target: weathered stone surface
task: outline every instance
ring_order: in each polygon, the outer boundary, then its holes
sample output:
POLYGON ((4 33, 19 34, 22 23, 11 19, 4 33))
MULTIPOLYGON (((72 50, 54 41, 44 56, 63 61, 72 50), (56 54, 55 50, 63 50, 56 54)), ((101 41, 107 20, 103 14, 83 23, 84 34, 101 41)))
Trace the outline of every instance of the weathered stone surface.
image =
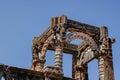
POLYGON ((114 74, 112 58, 112 43, 114 43, 115 39, 113 39, 109 38, 108 34, 108 30, 107 27, 104 26, 100 28, 100 27, 95 26, 83 23, 69 19, 65 16, 63 15, 59 17, 54 17, 51 19, 51 23, 50 25, 43 34, 33 39, 32 50, 32 61, 31 70, 24 69, 20 68, 12 67, 5 65, 0 65, 0 79, 1 80, 1 78, 5 78, 5 80, 88 80, 88 63, 94 59, 96 59, 98 60, 99 72, 99 80, 114 80, 114 74), (72 78, 67 78, 64 76, 63 69, 63 53, 66 53, 72 55, 72 78), (45 59, 46 54, 47 50, 51 50, 55 51, 54 66, 44 66, 46 60, 45 59), (81 39, 84 41, 80 44, 72 44, 71 42, 76 39, 81 39))
MULTIPOLYGON (((36 43, 42 43, 43 45, 39 50, 42 54, 41 53, 42 57, 40 57, 40 60, 45 60, 46 49, 47 50, 51 50, 55 51, 55 66, 61 68, 61 72, 62 70, 62 52, 64 52, 73 55, 73 61, 72 68, 73 66, 72 73, 73 73, 72 76, 73 79, 84 80, 88 80, 87 64, 94 59, 98 59, 99 63, 99 68, 100 80, 110 80, 107 76, 112 76, 111 79, 111 80, 115 80, 114 79, 113 68, 112 62, 112 58, 111 45, 112 44, 114 40, 108 38, 108 32, 106 27, 101 27, 101 28, 91 25, 79 22, 69 19, 66 16, 62 15, 64 16, 57 17, 53 17, 51 20, 51 24, 49 28, 39 37, 38 36, 39 41, 36 43), (70 43, 76 38, 84 40, 83 41, 82 43, 77 45, 73 44, 70 43), (56 49, 59 45, 60 49, 56 49), (107 74, 107 72, 110 73, 112 74, 107 74), (108 64, 108 67, 107 65, 105 64, 108 64), (107 66, 107 68, 105 67, 107 66)), ((43 65, 44 65, 44 63, 40 63, 43 65)))

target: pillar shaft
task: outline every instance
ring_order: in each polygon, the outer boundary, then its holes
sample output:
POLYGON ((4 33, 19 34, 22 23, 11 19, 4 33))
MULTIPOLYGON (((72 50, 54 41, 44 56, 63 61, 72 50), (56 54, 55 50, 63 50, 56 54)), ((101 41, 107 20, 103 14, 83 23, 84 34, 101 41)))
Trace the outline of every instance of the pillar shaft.
POLYGON ((87 64, 83 66, 79 66, 80 62, 80 58, 81 56, 78 57, 78 56, 74 54, 72 60, 72 78, 76 80, 88 80, 88 69, 87 64))
POLYGON ((77 60, 77 55, 73 54, 72 59, 72 78, 75 79, 76 72, 77 60))
POLYGON ((113 65, 112 58, 112 54, 108 53, 110 55, 104 56, 100 56, 99 61, 98 59, 99 63, 99 70, 100 80, 114 80, 114 76, 113 65))
POLYGON ((99 63, 98 61, 99 67, 99 73, 100 79, 98 80, 114 80, 114 74, 113 67, 112 52, 112 44, 114 41, 114 39, 108 38, 108 31, 107 27, 101 27, 100 30, 100 44, 101 42, 100 47, 100 57, 98 59, 99 63))
POLYGON ((63 64, 62 57, 63 57, 62 48, 60 46, 56 46, 55 53, 55 62, 54 60, 55 67, 59 67, 62 71, 62 62, 63 64))
POLYGON ((88 67, 86 66, 83 67, 78 69, 75 74, 75 79, 80 80, 88 80, 88 67))

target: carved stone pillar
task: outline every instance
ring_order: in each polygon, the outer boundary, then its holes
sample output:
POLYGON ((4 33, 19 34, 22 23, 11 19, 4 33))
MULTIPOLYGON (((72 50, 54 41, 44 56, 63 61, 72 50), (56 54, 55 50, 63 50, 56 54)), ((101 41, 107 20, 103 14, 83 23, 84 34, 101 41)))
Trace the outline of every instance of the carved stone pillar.
POLYGON ((77 55, 75 54, 73 54, 72 59, 72 78, 75 79, 76 72, 77 60, 77 55))
POLYGON ((62 62, 63 58, 62 47, 60 46, 56 46, 55 51, 55 62, 54 60, 55 67, 59 67, 61 71, 63 70, 62 67, 63 60, 62 62))
POLYGON ((108 51, 104 54, 106 55, 102 55, 103 54, 105 53, 101 53, 101 55, 101 57, 100 55, 98 62, 99 60, 99 70, 100 80, 114 80, 114 72, 113 67, 112 54, 111 50, 106 50, 108 51))
POLYGON ((32 63, 31 70, 35 70, 35 64, 38 59, 38 45, 36 43, 35 45, 33 41, 32 48, 32 63))
POLYGON ((88 68, 86 63, 86 65, 82 65, 80 64, 81 62, 80 57, 82 57, 78 54, 82 54, 80 53, 77 54, 79 55, 73 55, 73 65, 72 74, 73 72, 72 78, 76 80, 88 80, 88 68))
POLYGON ((39 57, 40 53, 38 49, 38 45, 36 44, 34 44, 32 50, 32 63, 31 70, 41 71, 44 66, 45 60, 43 60, 39 59, 39 57))
POLYGON ((35 70, 37 71, 41 71, 43 69, 45 61, 43 60, 38 60, 35 64, 35 70))
POLYGON ((77 69, 75 77, 76 80, 88 80, 88 67, 87 66, 83 66, 85 67, 77 68, 77 69))
POLYGON ((99 70, 100 80, 114 80, 114 75, 113 66, 112 55, 112 51, 111 46, 114 41, 113 39, 108 38, 107 28, 106 27, 102 27, 101 30, 101 36, 100 43, 101 41, 100 50, 100 56, 98 60, 99 62, 99 70))

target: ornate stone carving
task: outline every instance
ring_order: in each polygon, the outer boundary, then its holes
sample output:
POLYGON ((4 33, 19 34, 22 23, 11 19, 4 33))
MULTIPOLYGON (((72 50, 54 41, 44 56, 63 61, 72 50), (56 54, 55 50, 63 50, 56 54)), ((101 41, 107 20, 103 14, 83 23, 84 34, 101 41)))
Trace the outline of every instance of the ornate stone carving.
POLYGON ((63 15, 59 17, 54 17, 51 19, 51 23, 47 30, 40 36, 33 39, 32 50, 32 63, 31 70, 24 69, 20 68, 13 67, 5 65, 0 65, 0 79, 3 78, 5 78, 5 80, 88 80, 88 63, 94 59, 96 59, 98 60, 99 72, 100 75, 99 80, 114 80, 114 75, 112 57, 112 43, 116 40, 109 38, 108 33, 107 27, 98 27, 83 23, 72 20, 67 18, 67 17, 63 15), (62 62, 63 64, 62 56, 63 58, 63 53, 65 53, 69 54, 73 56, 72 61, 72 78, 68 78, 64 77, 64 74, 62 69, 63 65, 62 62), (44 67, 46 52, 47 50, 51 50, 55 51, 55 53, 54 66, 49 66, 44 67), (72 44, 69 42, 77 38, 81 39, 84 41, 80 44, 72 44))
POLYGON ((77 65, 78 67, 82 67, 82 66, 87 64, 89 62, 95 58, 95 54, 94 53, 91 49, 90 47, 89 47, 84 50, 86 51, 80 52, 79 51, 77 58, 78 56, 78 60, 77 65))
POLYGON ((97 49, 97 45, 96 42, 92 39, 93 38, 88 35, 80 32, 74 32, 69 34, 68 34, 66 38, 66 42, 70 43, 71 41, 77 38, 82 39, 91 46, 93 50, 96 50, 97 49))
MULTIPOLYGON (((49 28, 44 32, 42 36, 39 37, 39 39, 38 43, 43 43, 42 49, 41 47, 38 57, 39 55, 39 59, 44 61, 45 59, 46 51, 47 49, 54 50, 55 52, 55 66, 53 67, 57 67, 61 69, 62 72, 62 52, 66 52, 69 54, 73 55, 73 63, 72 68, 73 66, 72 72, 73 72, 72 76, 74 79, 87 80, 88 80, 87 64, 94 59, 98 59, 99 62, 100 80, 109 80, 109 78, 100 77, 102 76, 106 76, 106 73, 107 71, 104 70, 108 70, 108 73, 111 69, 107 68, 109 69, 103 68, 103 69, 100 67, 104 65, 105 68, 105 64, 111 63, 110 64, 108 67, 112 68, 112 59, 109 57, 112 57, 111 46, 111 42, 112 44, 114 40, 109 38, 108 39, 108 35, 107 28, 105 27, 100 28, 98 27, 83 23, 68 19, 64 16, 59 16, 61 17, 55 17, 51 19, 51 24, 49 28), (75 45, 70 43, 70 42, 75 39, 78 38, 84 40, 84 42, 82 42, 82 44, 75 45), (104 71, 102 73, 101 69, 102 70, 104 71), (105 59, 108 58, 110 59, 105 59), (59 47, 61 48, 58 48, 59 47), (103 61, 104 60, 106 61, 103 61)), ((113 73, 111 74, 107 74, 107 75, 111 75, 114 76, 113 73)), ((47 71, 50 73, 52 72, 47 71)), ((110 80, 114 80, 114 77, 113 79, 110 80)), ((111 72, 113 72, 112 70, 111 72)), ((43 69, 44 71, 44 68, 43 69)))
POLYGON ((114 41, 114 39, 108 38, 108 32, 106 27, 102 27, 101 29, 101 33, 100 44, 101 42, 100 47, 100 56, 98 60, 99 62, 99 68, 100 80, 114 80, 113 64, 112 61, 112 48, 111 50, 112 47, 111 46, 114 41))

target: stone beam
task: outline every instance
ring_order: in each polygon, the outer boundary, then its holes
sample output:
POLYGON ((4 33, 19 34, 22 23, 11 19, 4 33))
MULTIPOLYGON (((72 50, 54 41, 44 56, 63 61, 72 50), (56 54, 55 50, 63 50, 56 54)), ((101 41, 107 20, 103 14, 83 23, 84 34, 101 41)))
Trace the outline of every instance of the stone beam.
MULTIPOLYGON (((71 44, 64 46, 63 50, 63 54, 64 53, 70 54, 77 53, 77 45, 71 44)), ((54 47, 49 45, 48 48, 48 50, 53 50, 54 52, 54 47)))
POLYGON ((95 36, 99 34, 100 32, 100 28, 98 28, 98 27, 87 24, 79 22, 72 20, 68 19, 67 22, 68 23, 64 26, 66 26, 70 29, 67 29, 71 32, 83 32, 88 34, 92 36, 95 36))
MULTIPOLYGON (((71 54, 74 55, 72 54, 78 53, 78 48, 80 52, 81 51, 82 52, 85 48, 89 46, 86 42, 82 42, 80 45, 70 44, 68 44, 64 43, 63 53, 71 54)), ((53 50, 54 52, 54 47, 49 45, 48 50, 53 50)))

